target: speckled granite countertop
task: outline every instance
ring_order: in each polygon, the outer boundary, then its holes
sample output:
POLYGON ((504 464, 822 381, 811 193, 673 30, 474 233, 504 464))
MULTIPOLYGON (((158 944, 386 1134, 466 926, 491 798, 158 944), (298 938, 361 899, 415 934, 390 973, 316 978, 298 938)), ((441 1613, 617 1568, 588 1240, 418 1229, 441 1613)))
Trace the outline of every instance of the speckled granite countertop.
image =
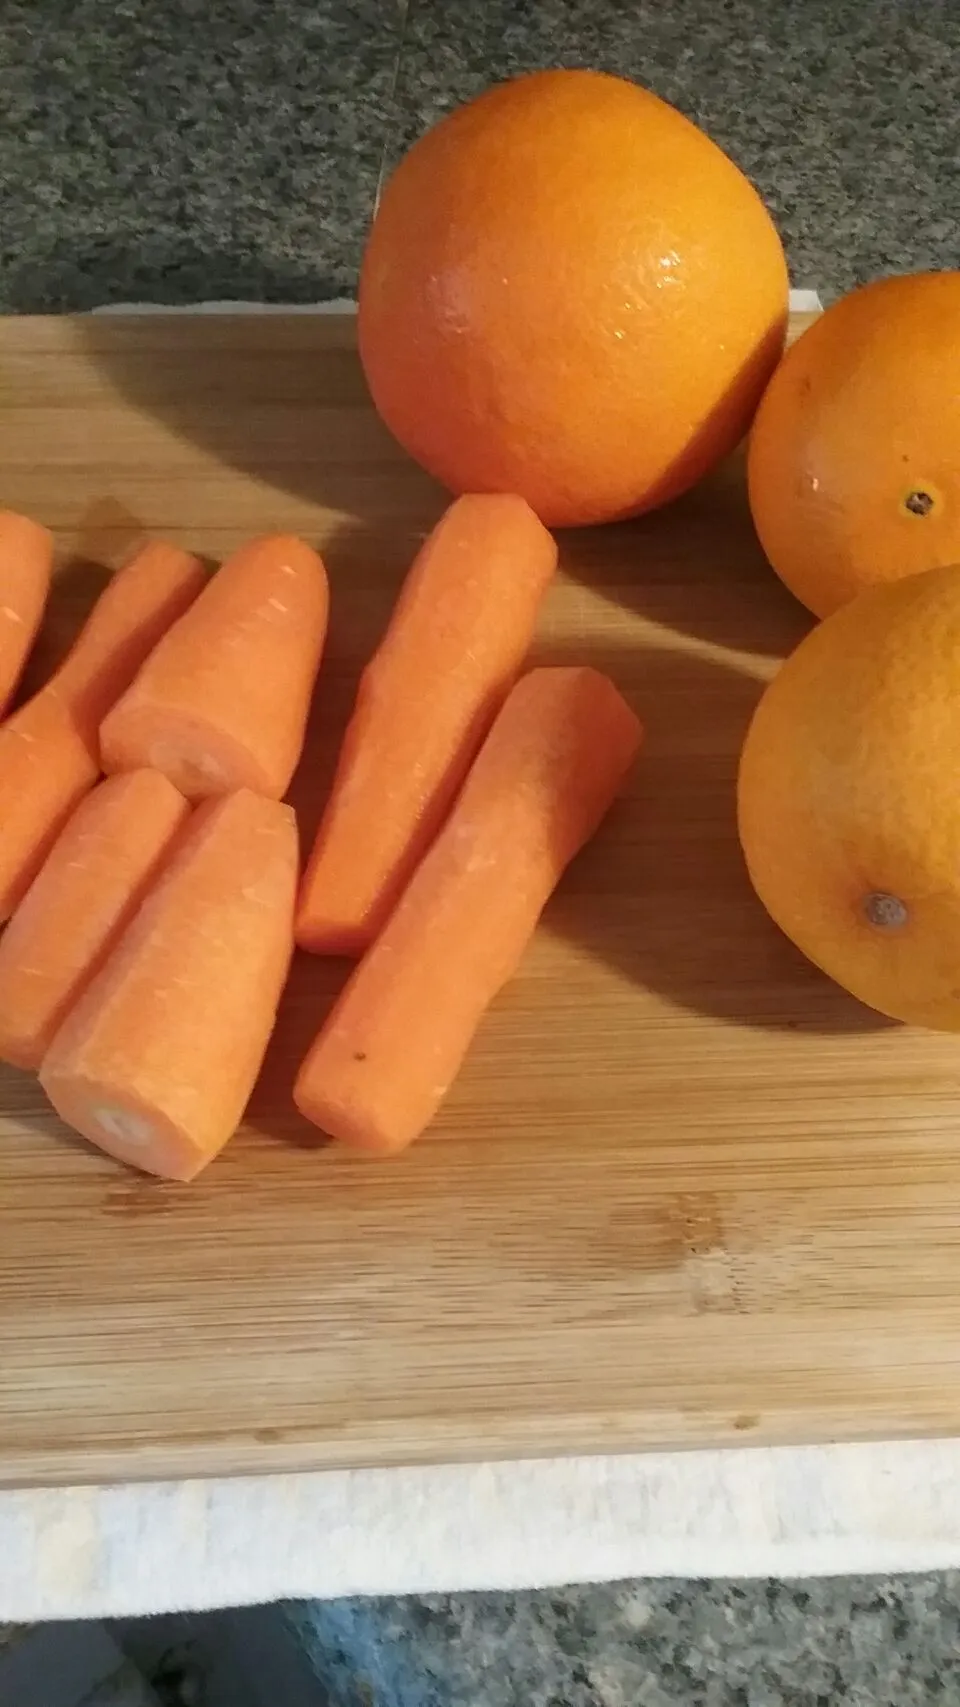
POLYGON ((330 1698, 323 1707, 936 1707, 955 1707, 960 1700, 960 1575, 944 1574, 890 1579, 834 1579, 816 1582, 637 1582, 539 1593, 466 1595, 328 1603, 289 1607, 286 1613, 330 1698))
POLYGON ((643 80, 698 120, 758 182, 785 232, 794 282, 835 292, 878 272, 957 264, 960 245, 960 7, 955 0, 505 0, 109 0, 4 0, 0 22, 0 307, 25 311, 74 308, 133 298, 178 303, 221 297, 303 302, 351 291, 378 178, 404 144, 444 110, 499 77, 545 64, 591 64, 643 80))
MULTIPOLYGON (((181 304, 215 297, 303 303, 351 292, 378 181, 405 143, 448 107, 496 78, 543 64, 590 64, 636 76, 699 120, 756 180, 782 224, 795 284, 819 287, 828 296, 878 272, 959 264, 960 251, 960 2, 951 0, 481 0, 4 0, 0 23, 0 310, 67 310, 132 299, 181 304)), ((897 1707, 960 1700, 958 1581, 942 1577, 811 1584, 660 1584, 412 1602, 334 1603, 299 1620, 330 1699, 362 1707, 694 1707, 897 1707)))

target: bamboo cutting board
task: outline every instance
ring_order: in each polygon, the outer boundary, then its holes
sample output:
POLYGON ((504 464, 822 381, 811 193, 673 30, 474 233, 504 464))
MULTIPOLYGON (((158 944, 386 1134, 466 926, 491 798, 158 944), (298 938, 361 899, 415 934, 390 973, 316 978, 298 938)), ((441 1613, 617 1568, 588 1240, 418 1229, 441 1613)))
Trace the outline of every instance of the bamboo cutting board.
MULTIPOLYGON (((564 882, 515 983, 494 1008, 436 1130, 402 1160, 377 1163, 324 1147, 291 1108, 290 1078, 344 971, 337 964, 298 962, 246 1129, 195 1185, 163 1185, 125 1172, 60 1129, 28 1077, 0 1075, 0 1478, 12 1483, 942 1431, 960 1426, 960 1045, 885 1024, 829 985, 776 933, 749 892, 734 837, 733 782, 738 744, 762 684, 807 624, 759 557, 736 463, 671 510, 628 526, 568 536, 537 650, 543 658, 590 661, 609 671, 645 719, 649 736, 632 791, 564 882)), ((359 374, 348 318, 268 317, 11 321, 0 325, 0 499, 53 525, 62 549, 60 585, 35 668, 39 674, 62 649, 105 572, 148 530, 219 557, 255 530, 290 528, 321 544, 332 574, 335 622, 297 802, 310 833, 355 681, 417 543, 442 508, 443 495, 406 462, 372 415, 359 374)))

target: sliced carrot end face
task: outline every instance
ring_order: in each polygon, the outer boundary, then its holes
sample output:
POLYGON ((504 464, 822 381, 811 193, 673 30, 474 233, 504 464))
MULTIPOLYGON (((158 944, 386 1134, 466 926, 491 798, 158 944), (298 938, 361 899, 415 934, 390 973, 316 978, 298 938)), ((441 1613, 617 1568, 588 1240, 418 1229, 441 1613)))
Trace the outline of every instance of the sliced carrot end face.
POLYGON ((97 1148, 124 1164, 162 1178, 187 1182, 195 1178, 211 1158, 191 1144, 188 1137, 159 1109, 118 1093, 116 1086, 66 1074, 61 1082, 55 1070, 42 1074, 43 1087, 60 1118, 97 1148))
POLYGON ((286 793, 302 751, 309 707, 325 641, 330 592, 322 559, 308 544, 291 536, 270 536, 248 542, 220 567, 191 608, 157 646, 129 688, 104 720, 99 736, 104 767, 112 772, 147 763, 161 770, 191 799, 224 796, 246 787, 278 800, 286 793))

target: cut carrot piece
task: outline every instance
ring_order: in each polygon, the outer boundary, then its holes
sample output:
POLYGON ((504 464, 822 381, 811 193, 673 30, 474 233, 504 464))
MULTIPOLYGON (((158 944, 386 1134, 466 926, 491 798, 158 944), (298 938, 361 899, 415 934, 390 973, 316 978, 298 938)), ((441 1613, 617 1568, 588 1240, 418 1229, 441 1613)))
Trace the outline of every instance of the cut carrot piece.
POLYGON ((456 500, 427 539, 410 570, 383 641, 364 673, 331 794, 308 866, 298 905, 297 939, 300 946, 317 953, 361 954, 378 932, 443 821, 479 747, 514 680, 530 644, 540 603, 556 567, 557 545, 522 497, 506 495, 468 495, 456 500))
POLYGON ((185 800, 160 773, 145 769, 101 782, 78 806, 0 940, 0 1058, 22 1068, 38 1068, 53 1036, 128 924, 158 872, 190 810, 185 800))
POLYGON ((633 761, 641 736, 639 722, 607 677, 587 668, 534 669, 517 683, 487 738, 448 821, 407 888, 395 912, 348 982, 297 1076, 294 1099, 303 1114, 330 1135, 377 1153, 401 1150, 418 1136, 432 1118, 457 1073, 487 1005, 514 972, 542 909, 568 862, 597 828, 633 761))
POLYGON ((291 536, 269 536, 249 542, 223 565, 188 614, 173 628, 104 723, 101 733, 102 761, 107 772, 147 765, 162 771, 190 799, 202 799, 246 787, 278 800, 287 790, 302 750, 309 706, 325 639, 330 596, 323 561, 305 542, 291 536))
POLYGON ((0 717, 4 714, 14 693, 40 625, 50 586, 53 558, 53 539, 48 530, 29 518, 12 511, 0 511, 0 717))
POLYGON ((66 820, 99 776, 98 728, 105 713, 131 680, 155 642, 196 596, 206 577, 197 558, 164 542, 150 542, 110 580, 69 654, 47 685, 0 726, 0 922, 8 918, 24 896, 66 820))
POLYGON ((298 869, 298 836, 293 809, 245 790, 200 807, 130 926, 55 1038, 42 1064, 39 1078, 59 1115, 91 1142, 121 1160, 160 1177, 190 1180, 217 1154, 238 1126, 265 1053, 292 953, 294 908, 298 869))

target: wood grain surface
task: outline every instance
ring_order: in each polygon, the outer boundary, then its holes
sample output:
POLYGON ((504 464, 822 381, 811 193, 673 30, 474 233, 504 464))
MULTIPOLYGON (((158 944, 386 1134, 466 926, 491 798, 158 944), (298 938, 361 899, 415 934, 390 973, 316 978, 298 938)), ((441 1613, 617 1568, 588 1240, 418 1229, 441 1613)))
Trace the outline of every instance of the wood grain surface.
MULTIPOLYGON (((766 919, 748 886, 734 836, 733 783, 738 744, 762 684, 808 624, 763 562, 748 523, 740 464, 734 462, 685 501, 644 521, 562 538, 563 576, 549 602, 537 650, 541 658, 592 661, 610 672, 646 721, 649 740, 631 792, 563 883, 516 981, 494 1009, 436 1130, 400 1161, 374 1163, 323 1145, 291 1107, 290 1078, 345 969, 319 961, 297 962, 269 1060, 243 1132, 193 1186, 163 1185, 124 1171, 59 1128, 30 1077, 0 1075, 0 1478, 10 1483, 945 1431, 960 1425, 960 1051, 954 1039, 898 1029, 859 1007, 804 962, 766 919)), ((60 582, 34 674, 58 656, 103 576, 149 530, 218 558, 256 529, 297 529, 326 553, 334 591, 333 635, 296 800, 310 834, 355 682, 417 543, 441 510, 444 496, 405 460, 372 415, 358 370, 350 319, 269 316, 8 321, 0 325, 0 499, 52 525, 61 548, 60 582)))

